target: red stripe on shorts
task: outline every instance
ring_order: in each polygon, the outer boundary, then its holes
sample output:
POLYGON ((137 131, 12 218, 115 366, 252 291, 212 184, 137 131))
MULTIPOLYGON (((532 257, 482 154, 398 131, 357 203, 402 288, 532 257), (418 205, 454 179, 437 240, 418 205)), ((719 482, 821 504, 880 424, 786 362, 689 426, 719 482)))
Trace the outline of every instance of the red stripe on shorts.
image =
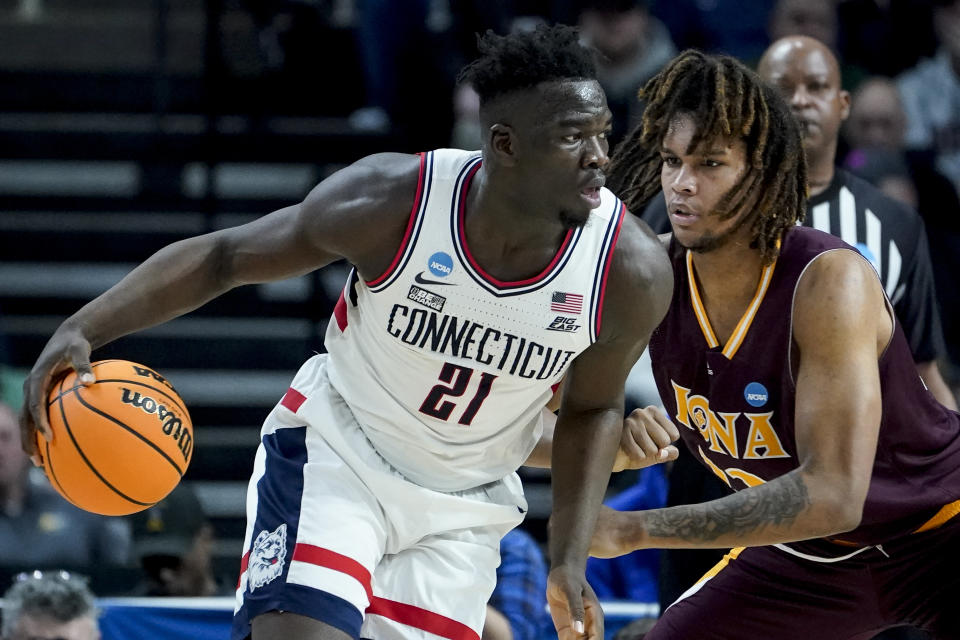
POLYGON ((247 571, 250 552, 248 550, 243 556, 241 560, 240 575, 238 576, 237 589, 239 589, 242 577, 242 575, 247 571))
POLYGON ((351 558, 327 549, 307 544, 297 543, 291 560, 303 562, 326 568, 343 573, 357 580, 364 588, 369 600, 373 600, 371 581, 371 574, 363 565, 351 558))
POLYGON ((307 399, 304 395, 292 388, 289 388, 281 401, 281 405, 295 413, 307 399))
POLYGON ((415 606, 394 601, 379 597, 374 597, 366 611, 367 614, 379 615, 403 624, 452 640, 480 640, 480 636, 471 628, 459 622, 436 613, 415 606))

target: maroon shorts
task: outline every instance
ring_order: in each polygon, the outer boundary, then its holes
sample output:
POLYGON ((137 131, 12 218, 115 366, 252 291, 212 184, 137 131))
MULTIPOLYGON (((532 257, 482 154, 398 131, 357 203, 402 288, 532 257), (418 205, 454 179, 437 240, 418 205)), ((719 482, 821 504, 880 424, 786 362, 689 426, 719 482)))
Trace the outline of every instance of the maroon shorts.
POLYGON ((823 563, 797 557, 775 547, 755 547, 731 553, 700 582, 668 608, 644 640, 867 640, 883 629, 908 624, 925 629, 939 640, 960 640, 960 517, 955 517, 937 529, 902 537, 838 562, 823 563))

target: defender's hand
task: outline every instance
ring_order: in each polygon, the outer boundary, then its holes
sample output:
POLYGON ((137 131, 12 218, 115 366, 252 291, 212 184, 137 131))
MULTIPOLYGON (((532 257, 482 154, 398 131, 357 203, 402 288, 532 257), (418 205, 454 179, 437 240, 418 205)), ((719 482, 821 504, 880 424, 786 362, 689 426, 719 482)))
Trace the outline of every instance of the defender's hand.
POLYGON ((547 600, 559 640, 603 640, 604 635, 603 614, 599 601, 586 579, 582 571, 577 572, 567 567, 560 566, 551 570, 548 576, 547 593, 547 600))
POLYGON ((36 432, 38 431, 49 441, 52 435, 47 416, 47 397, 56 380, 71 370, 76 370, 83 385, 91 385, 96 380, 90 362, 91 345, 79 330, 61 326, 48 342, 23 384, 23 404, 19 417, 22 449, 30 456, 36 466, 41 464, 36 445, 36 432))
POLYGON ((636 409, 624 420, 620 446, 615 461, 613 471, 620 471, 626 469, 638 469, 673 460, 679 456, 678 448, 671 444, 679 438, 679 432, 673 422, 667 418, 662 409, 653 405, 640 409, 636 409))
POLYGON ((642 528, 630 518, 636 516, 636 512, 622 512, 614 510, 606 506, 602 506, 599 512, 591 543, 589 552, 591 556, 601 558, 611 558, 621 556, 643 547, 639 541, 642 528))

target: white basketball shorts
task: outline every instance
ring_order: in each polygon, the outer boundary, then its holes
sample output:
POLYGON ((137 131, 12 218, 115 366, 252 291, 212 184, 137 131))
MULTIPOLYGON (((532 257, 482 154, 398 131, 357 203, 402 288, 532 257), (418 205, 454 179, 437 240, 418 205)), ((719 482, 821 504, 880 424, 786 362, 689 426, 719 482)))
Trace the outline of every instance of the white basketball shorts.
POLYGON ((252 618, 269 611, 288 611, 321 620, 357 638, 384 640, 403 638, 479 640, 487 601, 494 588, 500 538, 521 521, 527 508, 519 478, 514 473, 500 481, 457 493, 441 493, 411 483, 383 460, 364 435, 345 402, 327 381, 325 354, 306 361, 285 396, 265 420, 247 495, 247 524, 232 636, 236 640, 249 637, 252 618))

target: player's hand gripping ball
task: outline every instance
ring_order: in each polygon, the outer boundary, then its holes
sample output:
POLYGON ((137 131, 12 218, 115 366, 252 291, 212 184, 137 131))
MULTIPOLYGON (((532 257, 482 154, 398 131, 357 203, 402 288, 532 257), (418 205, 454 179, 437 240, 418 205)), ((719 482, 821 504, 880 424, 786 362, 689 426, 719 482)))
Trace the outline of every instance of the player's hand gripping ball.
POLYGON ((194 440, 192 423, 182 399, 167 380, 148 367, 124 360, 106 360, 91 364, 97 380, 89 386, 82 385, 73 371, 55 385, 48 398, 48 415, 53 437, 49 443, 38 431, 37 442, 44 469, 53 487, 70 502, 87 511, 107 515, 124 515, 144 510, 164 498, 180 482, 192 458, 194 440))

